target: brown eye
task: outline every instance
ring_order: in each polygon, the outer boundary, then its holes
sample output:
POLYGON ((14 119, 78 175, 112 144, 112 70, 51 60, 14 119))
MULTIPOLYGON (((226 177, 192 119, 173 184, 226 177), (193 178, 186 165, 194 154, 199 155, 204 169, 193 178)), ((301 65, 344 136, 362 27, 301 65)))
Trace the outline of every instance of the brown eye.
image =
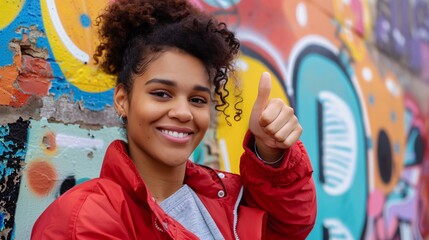
POLYGON ((200 105, 204 104, 207 104, 207 100, 205 98, 199 97, 194 97, 189 100, 193 103, 198 104, 202 104, 200 105))
POLYGON ((171 98, 171 96, 168 92, 164 91, 154 91, 150 93, 152 95, 159 98, 171 98))

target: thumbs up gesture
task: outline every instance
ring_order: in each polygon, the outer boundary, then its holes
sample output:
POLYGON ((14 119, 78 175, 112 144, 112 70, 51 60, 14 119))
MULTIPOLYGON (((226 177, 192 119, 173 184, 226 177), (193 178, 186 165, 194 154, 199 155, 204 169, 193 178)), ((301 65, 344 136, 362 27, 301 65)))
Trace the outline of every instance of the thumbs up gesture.
POLYGON ((293 145, 299 138, 302 132, 302 128, 294 114, 294 110, 285 104, 283 100, 275 98, 270 100, 269 97, 271 90, 271 77, 269 73, 265 72, 261 75, 258 91, 258 95, 251 113, 249 125, 250 130, 255 137, 257 151, 262 159, 266 162, 274 162, 285 152, 283 151, 293 145))

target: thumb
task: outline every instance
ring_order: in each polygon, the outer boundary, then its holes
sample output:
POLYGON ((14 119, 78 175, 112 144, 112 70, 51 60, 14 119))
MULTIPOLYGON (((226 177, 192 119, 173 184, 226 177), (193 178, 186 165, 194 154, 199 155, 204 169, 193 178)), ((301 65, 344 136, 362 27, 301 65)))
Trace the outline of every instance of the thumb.
POLYGON ((263 72, 260 79, 258 90, 258 94, 256 100, 254 104, 254 110, 259 111, 257 112, 262 112, 263 110, 266 106, 268 102, 271 90, 271 77, 269 73, 267 72, 263 72))

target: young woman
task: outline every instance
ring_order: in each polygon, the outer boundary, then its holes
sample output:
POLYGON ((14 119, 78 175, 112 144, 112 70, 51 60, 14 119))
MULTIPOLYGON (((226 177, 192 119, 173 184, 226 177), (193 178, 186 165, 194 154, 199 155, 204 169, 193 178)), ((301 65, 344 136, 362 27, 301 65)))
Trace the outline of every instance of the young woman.
POLYGON ((240 164, 241 175, 230 174, 192 163, 188 158, 203 138, 210 121, 210 103, 215 102, 216 108, 225 114, 227 92, 225 86, 233 69, 233 61, 239 49, 239 43, 232 32, 222 23, 195 8, 185 0, 116 0, 111 3, 100 17, 100 33, 102 41, 95 55, 104 71, 117 76, 117 84, 114 94, 114 107, 124 122, 128 142, 114 141, 107 150, 99 178, 78 185, 60 197, 45 210, 33 227, 32 239, 249 239, 304 239, 312 229, 316 214, 316 203, 311 164, 303 145, 298 139, 302 130, 291 108, 279 99, 269 99, 271 87, 269 73, 263 73, 260 80, 258 96, 251 114, 249 130, 243 142, 244 150, 240 164))

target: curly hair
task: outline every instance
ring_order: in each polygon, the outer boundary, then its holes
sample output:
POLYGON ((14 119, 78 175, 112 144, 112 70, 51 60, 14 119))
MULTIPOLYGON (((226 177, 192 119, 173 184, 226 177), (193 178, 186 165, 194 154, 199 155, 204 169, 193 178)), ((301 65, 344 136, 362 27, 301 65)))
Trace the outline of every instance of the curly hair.
MULTIPOLYGON (((131 93, 134 75, 144 73, 150 63, 156 59, 161 53, 173 48, 180 49, 202 61, 208 72, 214 88, 214 93, 218 98, 215 109, 224 113, 228 124, 229 115, 225 112, 229 105, 226 99, 230 92, 225 88, 230 74, 235 71, 233 61, 238 53, 240 45, 239 41, 225 23, 219 22, 213 17, 196 8, 186 0, 116 0, 106 7, 105 11, 97 19, 96 23, 99 27, 100 43, 94 54, 95 61, 105 73, 117 76, 117 85, 122 84, 127 92, 131 93)), ((234 106, 236 110, 235 120, 240 119, 241 110, 234 106)))

